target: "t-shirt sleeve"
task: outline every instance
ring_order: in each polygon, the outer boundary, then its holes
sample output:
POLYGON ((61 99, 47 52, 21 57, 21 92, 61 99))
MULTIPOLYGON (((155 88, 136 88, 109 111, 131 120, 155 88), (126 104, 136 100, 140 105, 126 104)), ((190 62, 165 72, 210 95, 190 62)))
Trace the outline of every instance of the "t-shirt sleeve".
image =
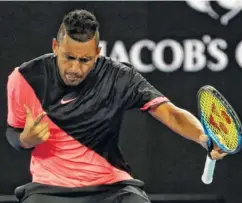
POLYGON ((7 83, 7 110, 8 108, 7 115, 7 121, 8 125, 9 125, 16 128, 24 128, 25 122, 25 117, 26 117, 24 105, 26 99, 24 94, 22 93, 25 91, 21 91, 22 86, 23 88, 22 80, 24 80, 20 77, 22 77, 17 68, 15 68, 13 72, 9 75, 7 83))
POLYGON ((125 109, 140 108, 140 110, 144 111, 148 111, 152 109, 154 107, 159 105, 163 103, 169 102, 168 98, 166 97, 153 86, 137 71, 131 66, 128 67, 130 67, 126 74, 127 74, 127 85, 126 87, 124 99, 125 109))

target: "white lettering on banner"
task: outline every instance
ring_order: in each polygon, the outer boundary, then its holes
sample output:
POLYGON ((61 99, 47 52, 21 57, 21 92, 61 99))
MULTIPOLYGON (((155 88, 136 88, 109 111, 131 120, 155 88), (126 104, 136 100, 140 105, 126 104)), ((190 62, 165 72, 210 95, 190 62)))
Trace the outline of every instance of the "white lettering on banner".
POLYGON ((221 0, 213 1, 213 3, 217 4, 218 5, 214 8, 211 3, 212 1, 213 0, 204 0, 200 1, 190 0, 186 0, 187 3, 191 8, 203 13, 207 13, 206 14, 214 19, 219 20, 222 25, 228 25, 229 21, 230 21, 234 18, 241 12, 242 8, 242 1, 240 0, 221 0), (227 10, 225 13, 221 14, 220 14, 219 9, 220 11, 222 7, 223 10, 227 10), (215 8, 218 7, 218 9, 215 8))
MULTIPOLYGON (((203 70, 205 67, 214 72, 222 71, 228 66, 229 60, 226 51, 228 47, 228 44, 225 39, 217 38, 212 39, 209 35, 205 35, 200 39, 185 39, 181 42, 177 40, 173 39, 164 39, 156 43, 149 39, 144 39, 137 41, 131 45, 129 51, 124 42, 119 40, 114 42, 112 46, 106 41, 100 41, 100 45, 102 48, 101 54, 108 56, 113 59, 119 61, 127 62, 132 64, 139 72, 146 73, 151 72, 157 69, 163 72, 173 72, 177 70, 182 68, 186 72, 197 72, 203 70), (151 52, 151 62, 149 63, 145 62, 144 58, 142 58, 141 52, 144 50, 151 52), (166 54, 168 49, 169 51, 171 61, 168 63, 165 59, 166 54)), ((235 58, 239 66, 242 67, 242 45, 241 41, 237 46, 235 52, 235 58)))
POLYGON ((184 70, 190 72, 196 72, 203 69, 206 65, 206 62, 207 60, 205 56, 205 46, 203 42, 199 40, 193 39, 191 40, 184 40, 184 48, 186 55, 185 53, 184 64, 184 70))
POLYGON ((152 55, 152 60, 155 66, 160 70, 164 72, 172 72, 178 69, 179 69, 182 64, 183 58, 184 53, 183 52, 182 46, 177 41, 168 39, 167 40, 163 40, 158 43, 152 55), (166 64, 164 58, 164 54, 165 48, 169 48, 168 47, 172 50, 173 60, 171 63, 172 64, 166 64))
POLYGON ((128 62, 129 62, 129 59, 127 51, 125 47, 125 44, 121 41, 116 41, 111 52, 110 57, 110 58, 114 58, 119 61, 128 62))
POLYGON ((242 67, 242 40, 237 46, 235 50, 235 58, 239 66, 242 67))
POLYGON ((154 50, 156 45, 155 44, 153 41, 144 39, 146 40, 142 40, 138 41, 131 47, 130 52, 130 61, 131 63, 138 71, 143 72, 151 72, 156 69, 155 68, 152 64, 145 64, 142 62, 141 53, 142 49, 146 48, 150 51, 152 51, 154 50))
POLYGON ((228 59, 227 55, 221 50, 225 50, 227 47, 227 42, 225 40, 221 39, 215 39, 209 44, 208 49, 208 51, 210 55, 214 57, 217 61, 217 63, 216 63, 209 61, 207 65, 210 70, 215 71, 219 71, 223 70, 227 67, 228 63, 228 59))

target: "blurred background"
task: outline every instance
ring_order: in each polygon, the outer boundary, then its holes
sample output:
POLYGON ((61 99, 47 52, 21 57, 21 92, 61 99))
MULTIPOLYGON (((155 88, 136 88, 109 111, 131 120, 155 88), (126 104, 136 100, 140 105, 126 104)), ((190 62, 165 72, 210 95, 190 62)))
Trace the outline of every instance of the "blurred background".
MULTIPOLYGON (((116 60, 129 62, 159 90, 177 105, 188 110, 197 116, 196 93, 201 86, 209 84, 215 87, 225 96, 240 115, 242 111, 239 93, 242 82, 242 11, 242 1, 231 0, 215 1, 199 1, 190 0, 182 1, 130 2, 126 1, 106 2, 11 2, 0 2, 0 89, 1 93, 0 98, 0 110, 1 114, 0 127, 1 132, 0 143, 0 162, 2 166, 0 174, 0 202, 14 202, 13 192, 16 187, 32 180, 29 171, 29 162, 30 154, 26 152, 19 152, 10 147, 5 138, 6 116, 6 84, 8 76, 14 68, 24 62, 43 54, 51 52, 51 43, 57 32, 64 15, 72 9, 87 9, 96 15, 100 23, 102 54, 109 56, 116 60)), ((214 180, 211 185, 205 185, 200 181, 207 153, 199 146, 177 135, 147 114, 135 109, 125 114, 120 137, 121 148, 126 159, 132 167, 133 176, 144 181, 146 190, 153 202, 202 202, 237 203, 242 202, 241 188, 242 170, 242 153, 227 157, 222 161, 217 162, 214 180)))

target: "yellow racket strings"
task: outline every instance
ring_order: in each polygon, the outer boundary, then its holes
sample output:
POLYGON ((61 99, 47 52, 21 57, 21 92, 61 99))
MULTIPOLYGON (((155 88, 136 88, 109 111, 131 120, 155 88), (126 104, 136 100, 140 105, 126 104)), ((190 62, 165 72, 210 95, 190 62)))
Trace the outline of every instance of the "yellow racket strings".
POLYGON ((200 106, 202 114, 203 114, 204 120, 209 126, 212 132, 217 138, 218 139, 220 144, 224 145, 227 149, 232 151, 236 149, 239 143, 237 130, 236 125, 229 113, 227 111, 222 102, 215 96, 210 92, 208 91, 202 91, 200 94, 200 106))

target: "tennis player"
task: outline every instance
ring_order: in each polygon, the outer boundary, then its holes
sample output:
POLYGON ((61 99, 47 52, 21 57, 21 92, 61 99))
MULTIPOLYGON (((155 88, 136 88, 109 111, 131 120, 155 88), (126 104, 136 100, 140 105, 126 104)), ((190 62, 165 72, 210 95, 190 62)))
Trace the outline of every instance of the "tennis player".
MULTIPOLYGON (((67 14, 63 19, 56 38, 52 42, 53 53, 43 55, 16 67, 9 76, 7 87, 8 98, 7 139, 12 146, 19 150, 31 150, 31 158, 30 169, 32 176, 32 182, 19 187, 14 191, 19 202, 30 203, 112 203, 146 203, 150 201, 143 189, 144 183, 131 177, 130 168, 123 158, 118 145, 120 125, 124 112, 129 109, 138 108, 142 111, 149 113, 155 118, 175 132, 207 148, 207 138, 200 123, 191 113, 176 106, 166 97, 156 89, 129 64, 116 62, 107 57, 100 56, 101 47, 99 45, 99 24, 94 15, 86 10, 74 10, 67 14)), ((213 149, 211 153, 212 158, 217 160, 223 158, 226 154, 217 149, 213 149)))

